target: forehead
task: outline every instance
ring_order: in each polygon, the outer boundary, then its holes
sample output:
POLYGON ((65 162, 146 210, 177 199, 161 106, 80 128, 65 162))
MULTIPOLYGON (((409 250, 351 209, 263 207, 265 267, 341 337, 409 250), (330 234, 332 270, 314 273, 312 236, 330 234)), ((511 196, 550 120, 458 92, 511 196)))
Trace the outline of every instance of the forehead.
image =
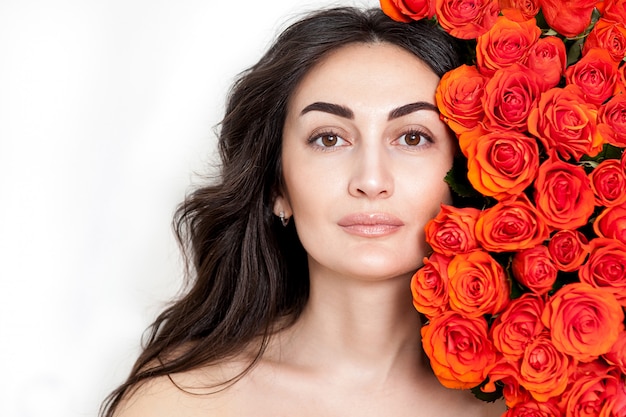
POLYGON ((303 107, 313 101, 329 101, 346 104, 350 101, 365 104, 395 106, 399 103, 422 101, 434 103, 435 89, 440 79, 427 65, 416 56, 400 47, 387 43, 357 43, 344 46, 328 54, 304 76, 292 95, 290 102, 290 110, 303 107))

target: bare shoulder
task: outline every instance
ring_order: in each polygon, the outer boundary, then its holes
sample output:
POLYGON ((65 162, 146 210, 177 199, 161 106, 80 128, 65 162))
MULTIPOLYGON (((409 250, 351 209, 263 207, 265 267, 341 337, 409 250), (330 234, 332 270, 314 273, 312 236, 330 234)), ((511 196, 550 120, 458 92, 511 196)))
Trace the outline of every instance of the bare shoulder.
POLYGON ((466 411, 465 415, 468 416, 472 415, 478 417, 501 417, 507 410, 503 399, 491 402, 487 402, 479 400, 469 391, 465 389, 464 393, 467 398, 462 403, 465 408, 466 406, 466 411))
POLYGON ((170 376, 164 376, 151 379, 144 382, 131 391, 122 401, 115 412, 115 417, 169 417, 173 416, 188 417, 211 417, 215 416, 226 417, 233 415, 229 407, 231 403, 232 390, 226 385, 219 385, 224 379, 217 379, 223 375, 222 368, 212 369, 204 368, 170 376))

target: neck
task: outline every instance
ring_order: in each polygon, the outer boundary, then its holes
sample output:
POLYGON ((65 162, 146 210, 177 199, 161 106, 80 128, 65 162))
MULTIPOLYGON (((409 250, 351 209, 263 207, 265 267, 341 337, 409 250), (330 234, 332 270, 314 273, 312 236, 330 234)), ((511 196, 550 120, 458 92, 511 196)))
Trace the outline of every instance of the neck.
POLYGON ((412 304, 409 286, 410 276, 405 276, 373 282, 337 276, 312 271, 309 303, 295 325, 280 337, 281 357, 309 369, 316 369, 321 372, 348 373, 358 372, 360 378, 366 377, 364 370, 375 380, 383 381, 392 374, 421 369, 420 319, 412 304))

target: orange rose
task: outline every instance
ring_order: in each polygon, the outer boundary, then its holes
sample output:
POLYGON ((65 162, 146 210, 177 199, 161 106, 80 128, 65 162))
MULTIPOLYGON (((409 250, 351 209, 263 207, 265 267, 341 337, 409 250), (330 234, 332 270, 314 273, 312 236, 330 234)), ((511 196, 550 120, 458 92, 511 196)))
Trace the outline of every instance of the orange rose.
POLYGON ((614 400, 612 407, 612 417, 621 417, 626 416, 626 382, 622 381, 614 400))
POLYGON ((540 244, 549 237, 549 230, 546 224, 525 195, 521 194, 501 201, 494 206, 482 212, 476 224, 476 236, 479 243, 485 250, 493 252, 502 252, 515 251, 534 247, 540 244))
POLYGON ((460 312, 468 316, 477 317, 486 314, 495 314, 503 309, 509 301, 509 282, 501 265, 486 252, 482 251, 476 251, 468 253, 456 255, 450 262, 448 266, 449 286, 449 303, 452 310, 460 312))
POLYGON ((444 74, 439 83, 436 92, 436 102, 442 118, 455 133, 459 134, 465 131, 473 129, 484 117, 484 111, 482 105, 482 99, 484 91, 484 87, 487 80, 484 76, 479 73, 475 66, 469 66, 464 64, 444 74))
POLYGON ((589 364, 581 365, 579 370, 572 375, 570 384, 562 399, 564 411, 566 416, 579 417, 596 416, 603 417, 621 417, 626 414, 619 414, 615 411, 619 405, 617 402, 620 398, 623 392, 624 382, 620 380, 620 375, 618 371, 615 367, 610 367, 598 361, 589 364))
POLYGON ((554 345, 562 352, 582 362, 588 362, 608 352, 616 341, 619 334, 624 328, 624 313, 620 305, 611 292, 596 288, 584 283, 571 283, 560 288, 548 302, 542 316, 542 323, 549 328, 554 345))
POLYGON ((593 48, 600 48, 608 51, 612 59, 616 62, 620 62, 626 55, 626 26, 622 23, 612 22, 605 18, 600 18, 596 23, 586 39, 582 51, 583 55, 593 48))
POLYGON ((570 359, 554 345, 548 333, 546 331, 532 340, 526 347, 520 366, 520 383, 532 396, 536 401, 547 401, 562 394, 567 386, 570 369, 570 359))
POLYGON ((539 150, 536 140, 521 133, 513 132, 497 131, 485 135, 471 142, 465 151, 468 159, 468 178, 473 187, 483 195, 492 196, 499 200, 522 193, 535 180, 539 166, 539 150))
POLYGON ((545 329, 541 320, 541 315, 544 308, 544 302, 542 298, 532 293, 525 293, 520 297, 511 301, 502 313, 496 317, 496 319, 491 328, 491 335, 495 347, 507 360, 516 361, 522 357, 525 349, 528 344, 545 329))
POLYGON ((622 204, 615 206, 606 208, 598 215, 593 224, 593 228, 595 232, 599 237, 616 239, 626 245, 626 204, 622 204))
POLYGON ((490 76, 494 74, 496 70, 510 66, 524 61, 531 47, 539 38, 541 31, 534 19, 521 22, 516 22, 511 20, 504 16, 499 16, 492 28, 486 33, 477 38, 476 55, 476 61, 480 72, 486 75, 490 76))
POLYGON ((599 48, 594 48, 589 50, 579 61, 567 68, 565 73, 567 83, 577 85, 581 90, 587 101, 598 106, 612 96, 614 90, 619 77, 618 74, 618 65, 611 57, 607 50, 599 48))
POLYGON ((419 20, 423 18, 433 18, 435 11, 435 0, 380 0, 380 5, 384 13, 394 20, 402 22, 409 22, 412 20, 419 20))
POLYGON ((626 147, 626 94, 614 95, 607 103, 599 107, 597 126, 598 131, 604 141, 618 147, 626 147))
POLYGON ((531 47, 527 59, 527 67, 537 74, 541 84, 541 90, 545 91, 558 85, 565 72, 566 64, 566 50, 565 45, 561 39, 555 36, 549 36, 538 39, 531 47))
POLYGON ((433 249, 435 251, 450 257, 458 253, 468 252, 478 248, 475 236, 475 224, 481 210, 473 208, 458 208, 441 204, 441 209, 437 216, 428 222, 425 229, 426 240, 433 249))
POLYGON ((596 128, 597 111, 594 106, 587 103, 579 87, 573 85, 569 85, 564 88, 552 88, 541 95, 537 107, 530 112, 528 120, 528 131, 540 140, 548 151, 555 150, 566 161, 570 156, 578 160, 584 155, 594 156, 602 149, 603 141, 596 128))
POLYGON ((492 27, 499 13, 498 0, 436 0, 436 13, 438 22, 443 28, 447 32, 453 36, 462 39, 473 39, 486 32, 492 27))
POLYGON ((503 385, 503 394, 507 407, 514 407, 515 405, 524 403, 532 400, 532 398, 525 388, 519 384, 519 366, 518 362, 512 362, 508 360, 500 358, 492 368, 488 375, 489 379, 483 389, 486 392, 493 392, 496 388, 496 383, 503 385))
POLYGON ((481 123, 472 129, 463 132, 458 135, 458 141, 459 147, 464 156, 468 157, 468 151, 469 147, 480 142, 485 135, 492 133, 486 130, 481 123))
POLYGON ((511 20, 516 21, 525 21, 533 18, 539 13, 539 0, 500 0, 499 3, 502 14, 511 20))
POLYGON ((623 374, 626 374, 626 331, 621 331, 617 339, 617 340, 611 348, 610 351, 603 356, 606 361, 610 364, 617 366, 623 374))
POLYGON ((626 82, 626 66, 622 65, 621 65, 618 70, 619 76, 619 82, 616 84, 615 95, 622 94, 626 93, 626 86, 625 88, 626 82))
POLYGON ((592 12, 598 0, 540 0, 542 11, 545 19, 549 26, 560 34, 566 37, 574 37, 582 32, 588 27, 591 22, 592 12))
POLYGON ((594 197, 590 181, 582 167, 561 161, 553 157, 551 160, 547 160, 540 166, 537 178, 534 185, 534 198, 539 212, 547 224, 556 229, 576 229, 586 224, 594 209, 594 197))
POLYGON ((423 314, 429 319, 448 310, 448 281, 447 268, 450 261, 450 258, 434 252, 429 258, 424 259, 424 266, 417 271, 413 276, 411 282, 411 290, 413 298, 413 304, 417 311, 423 314))
POLYGON ((537 76, 526 68, 518 64, 514 64, 508 67, 497 70, 485 86, 485 92, 483 102, 486 128, 492 130, 512 130, 523 132, 527 131, 527 121, 528 115, 538 100, 540 93, 540 82, 537 76))
POLYGON ((608 20, 613 22, 622 23, 626 22, 626 0, 605 0, 604 4, 605 8, 602 17, 608 20))
POLYGON ((560 417, 563 415, 561 411, 554 401, 540 402, 533 400, 521 403, 520 403, 509 409, 503 415, 503 417, 560 417))
POLYGON ((512 272, 517 281, 534 293, 539 295, 544 294, 551 290, 556 281, 558 270, 551 258, 547 246, 541 245, 532 248, 523 250, 515 253, 512 263, 512 272))
POLYGON ((566 272, 571 272, 577 270, 583 263, 589 253, 589 247, 587 238, 581 232, 574 230, 560 230, 552 236, 548 244, 548 249, 552 259, 560 270, 566 272))
POLYGON ((485 378, 496 359, 495 351, 487 336, 487 322, 483 317, 472 318, 463 316, 456 312, 448 311, 434 318, 426 325, 421 328, 421 332, 424 351, 429 358, 432 369, 441 383, 448 388, 465 389, 472 388, 479 385, 485 378))
POLYGON ((590 255, 588 261, 579 269, 578 274, 581 282, 586 283, 594 287, 602 289, 613 294, 618 302, 626 308, 626 244, 613 239, 601 238, 591 239, 590 246, 590 255))
POLYGON ((596 205, 609 207, 621 204, 626 202, 626 175, 619 160, 614 159, 608 159, 603 161, 588 175, 591 183, 592 189, 595 195, 595 201, 596 205))

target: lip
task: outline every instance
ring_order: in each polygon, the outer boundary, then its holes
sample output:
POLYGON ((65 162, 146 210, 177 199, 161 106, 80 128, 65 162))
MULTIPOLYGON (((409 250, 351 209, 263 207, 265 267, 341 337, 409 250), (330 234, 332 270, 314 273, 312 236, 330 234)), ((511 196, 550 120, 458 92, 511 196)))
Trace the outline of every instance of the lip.
POLYGON ((387 213, 355 213, 344 216, 339 220, 338 225, 347 232, 354 235, 366 237, 378 237, 390 235, 398 231, 404 224, 399 218, 387 213))

